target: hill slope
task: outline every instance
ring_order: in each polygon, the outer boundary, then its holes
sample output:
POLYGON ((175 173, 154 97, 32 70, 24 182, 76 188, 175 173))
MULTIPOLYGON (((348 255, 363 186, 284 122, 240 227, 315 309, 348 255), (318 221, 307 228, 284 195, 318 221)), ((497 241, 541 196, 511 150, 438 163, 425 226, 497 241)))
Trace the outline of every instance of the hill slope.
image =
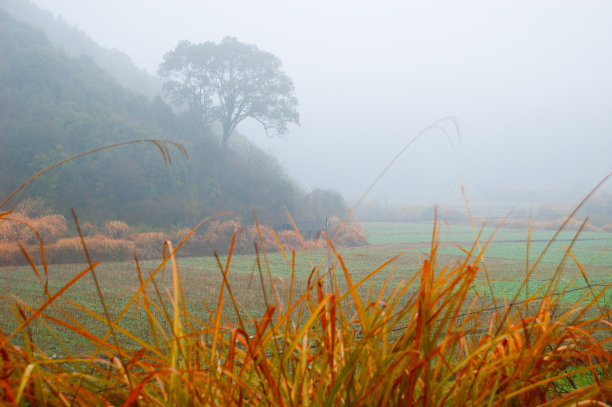
POLYGON ((5 196, 33 173, 64 158, 93 148, 126 140, 143 139, 165 139, 182 143, 188 149, 191 160, 180 159, 176 153, 173 165, 167 169, 154 146, 129 146, 92 155, 67 164, 46 175, 28 189, 27 196, 40 197, 53 209, 66 215, 72 206, 84 220, 97 223, 112 219, 118 219, 145 227, 162 227, 192 224, 203 217, 222 210, 237 211, 248 221, 252 208, 267 224, 278 225, 287 222, 282 217, 286 206, 297 219, 321 218, 321 213, 341 215, 347 208, 337 194, 319 191, 314 195, 307 195, 291 182, 275 159, 244 140, 236 140, 231 150, 220 148, 217 136, 199 129, 188 117, 177 117, 160 98, 150 101, 144 96, 127 90, 94 63, 90 58, 69 56, 65 51, 56 49, 41 30, 17 21, 5 12, 0 12, 0 116, 0 196, 5 196))
POLYGON ((54 17, 50 12, 41 9, 29 0, 2 0, 0 7, 10 14, 16 19, 41 28, 54 46, 65 50, 71 56, 85 55, 91 57, 97 65, 106 71, 121 84, 131 90, 145 94, 151 100, 160 93, 161 85, 157 79, 134 65, 129 56, 119 50, 109 50, 100 46, 82 31, 70 25, 62 19, 54 17))

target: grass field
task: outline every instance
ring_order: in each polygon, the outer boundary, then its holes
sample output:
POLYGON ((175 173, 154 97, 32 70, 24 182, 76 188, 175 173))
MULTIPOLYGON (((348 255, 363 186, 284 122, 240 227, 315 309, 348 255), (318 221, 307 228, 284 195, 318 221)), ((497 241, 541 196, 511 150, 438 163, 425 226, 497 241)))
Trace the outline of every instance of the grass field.
POLYGON ((480 257, 479 252, 494 231, 486 227, 475 245, 471 227, 440 225, 438 238, 432 238, 433 225, 388 223, 362 224, 370 245, 343 249, 331 256, 323 248, 305 252, 183 258, 160 265, 160 261, 105 263, 95 267, 95 276, 85 264, 50 266, 47 270, 24 267, 0 268, 0 331, 3 397, 15 404, 53 399, 48 405, 67 405, 76 393, 79 405, 105 404, 188 405, 264 404, 269 405, 389 405, 478 405, 539 404, 547 400, 608 400, 610 384, 610 311, 612 295, 598 284, 611 281, 610 234, 585 233, 574 243, 572 234, 561 234, 545 255, 533 266, 553 234, 546 232, 533 233, 528 246, 526 231, 500 229, 480 257), (331 288, 318 275, 327 272, 329 262, 334 280, 331 288), (527 270, 533 269, 527 285, 523 284, 527 270), (151 276, 151 285, 142 283, 151 276))
MULTIPOLYGON (((341 254, 354 280, 358 280, 397 255, 403 253, 373 278, 367 286, 359 287, 360 295, 365 298, 369 290, 378 290, 390 274, 388 291, 402 281, 408 280, 419 269, 431 246, 432 224, 371 222, 361 224, 369 242, 368 246, 340 249, 341 254)), ((267 307, 262 290, 262 280, 268 294, 272 295, 268 282, 268 272, 274 278, 280 291, 286 290, 290 275, 291 252, 286 259, 279 251, 259 256, 264 279, 260 278, 256 255, 237 255, 232 258, 229 278, 245 316, 261 317, 267 307)), ((495 298, 510 300, 517 292, 525 275, 526 263, 526 230, 500 229, 495 235, 485 253, 484 264, 487 268, 495 298)), ((185 291, 186 304, 195 315, 202 318, 215 308, 222 279, 219 265, 214 257, 191 257, 178 260, 185 291)), ((23 303, 33 307, 45 301, 43 286, 30 267, 0 267, 0 324, 7 333, 18 324, 10 304, 23 303)), ((583 232, 572 250, 585 270, 591 284, 608 283, 612 275, 612 233, 583 232)), ((103 293, 108 303, 111 316, 119 312, 140 285, 135 261, 118 263, 104 263, 96 268, 103 293)), ((450 263, 459 257, 463 250, 469 250, 474 239, 474 232, 470 226, 452 226, 441 224, 438 263, 450 263)), ((62 297, 61 304, 95 329, 96 321, 73 307, 74 302, 84 307, 102 311, 92 278, 86 276, 67 291, 62 297)), ((526 289, 531 295, 550 279, 560 263, 564 252, 575 235, 565 231, 558 239, 532 276, 526 289)), ((327 250, 295 253, 295 293, 301 293, 314 267, 320 266, 324 270, 327 266, 327 250)), ((587 286, 573 260, 568 259, 561 280, 560 290, 566 283, 573 290, 561 297, 561 304, 572 304, 585 294, 585 290, 574 290, 587 286)), ((86 265, 50 265, 48 273, 49 292, 55 293, 86 265)), ((34 325, 38 346, 52 353, 61 353, 62 349, 54 335, 43 326, 34 325)), ((549 231, 535 231, 530 246, 530 260, 532 264, 554 233, 549 231)), ((82 343, 81 338, 67 331, 57 333, 71 350, 91 351, 89 343, 82 343)), ((159 293, 151 291, 150 295, 167 299, 171 285, 170 272, 163 272, 156 280, 159 293)), ((122 324, 131 331, 147 335, 139 318, 127 315, 122 324)), ((478 273, 473 289, 489 301, 491 296, 483 274, 478 273)), ((147 261, 139 263, 145 279, 160 261, 147 261)), ((494 232, 493 228, 485 228, 481 234, 482 245, 494 232)), ((603 305, 611 306, 612 299, 609 295, 599 302, 603 305)), ((338 274, 338 283, 341 289, 346 289, 346 281, 338 274)), ((223 305, 231 315, 231 305, 227 299, 223 305)), ((517 299, 522 300, 527 293, 522 291, 517 299)), ((482 300, 483 309, 492 305, 482 300)), ((332 266, 338 271, 337 262, 332 261, 332 266)), ((224 266, 227 258, 221 257, 220 261, 224 266)))
MULTIPOLYGON (((502 298, 511 299, 517 292, 524 278, 528 259, 530 266, 538 258, 556 232, 549 230, 533 230, 528 243, 528 231, 524 229, 485 227, 481 229, 466 225, 454 225, 442 224, 440 231, 440 248, 438 253, 448 260, 461 255, 462 251, 469 248, 476 240, 475 236, 479 235, 479 241, 483 245, 492 237, 485 251, 484 262, 490 277, 494 295, 502 298)), ((406 250, 408 256, 419 256, 426 252, 431 240, 432 225, 400 222, 366 222, 361 225, 370 244, 406 250)), ((612 233, 582 231, 573 245, 571 250, 580 265, 584 270, 591 284, 606 284, 612 281, 612 233)), ((557 237, 555 242, 546 252, 531 278, 528 288, 530 294, 547 283, 562 261, 564 254, 576 236, 576 231, 563 231, 557 237)), ((573 259, 568 257, 564 263, 564 269, 561 282, 570 286, 571 291, 561 297, 561 302, 565 304, 573 304, 582 296, 587 285, 573 259)), ((612 305, 612 298, 606 297, 601 302, 608 306, 612 305)), ((475 281, 482 286, 482 293, 487 294, 482 278, 475 281)), ((518 298, 523 299, 526 294, 521 292, 518 298)))

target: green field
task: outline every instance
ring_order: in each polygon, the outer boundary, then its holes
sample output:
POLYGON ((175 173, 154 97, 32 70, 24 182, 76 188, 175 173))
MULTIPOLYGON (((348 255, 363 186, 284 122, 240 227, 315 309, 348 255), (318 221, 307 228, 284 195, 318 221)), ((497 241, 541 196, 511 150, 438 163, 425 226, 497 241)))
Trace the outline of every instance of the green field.
MULTIPOLYGON (((392 272, 387 289, 391 290, 399 281, 411 278, 427 256, 431 247, 432 224, 384 223, 364 223, 363 228, 370 244, 363 247, 338 249, 353 281, 357 281, 398 254, 404 252, 360 289, 360 295, 367 297, 369 290, 377 291, 392 272)), ((292 254, 287 252, 287 259, 279 252, 260 255, 259 264, 255 255, 239 255, 232 258, 228 278, 238 302, 251 316, 260 317, 266 306, 262 288, 262 280, 269 300, 273 294, 269 282, 271 277, 282 299, 292 290, 294 296, 302 292, 313 270, 327 270, 327 251, 320 249, 309 253, 295 252, 295 283, 292 289, 288 286, 292 271, 292 254)), ((501 228, 495 235, 485 252, 484 262, 473 291, 483 296, 483 308, 491 304, 490 294, 485 283, 484 266, 488 273, 495 297, 510 299, 516 294, 525 275, 526 265, 527 231, 501 228)), ((208 318, 209 310, 215 308, 222 280, 220 268, 215 257, 179 258, 179 262, 187 307, 198 318, 208 318)), ((15 304, 26 304, 33 309, 45 301, 43 285, 30 267, 0 267, 0 323, 5 333, 11 332, 17 325, 15 304)), ((591 284, 608 283, 612 274, 612 233, 584 232, 574 246, 573 252, 585 271, 591 284)), ((138 272, 134 262, 104 263, 95 269, 112 317, 116 317, 139 287, 138 272)), ((75 308, 72 302, 101 313, 100 301, 91 276, 86 275, 62 296, 62 309, 53 309, 52 314, 58 316, 64 311, 77 317, 81 323, 96 326, 99 322, 75 308)), ((474 241, 472 227, 440 225, 438 271, 447 263, 456 261, 464 250, 470 250, 474 241)), ((524 289, 532 293, 549 280, 561 262, 564 252, 575 235, 571 233, 563 233, 542 260, 530 280, 528 287, 521 290, 519 300, 524 297, 524 289)), ((38 322, 33 326, 38 345, 45 349, 51 348, 61 352, 54 334, 62 338, 66 346, 78 351, 84 345, 78 337, 67 332, 52 332, 38 322)), ((49 292, 55 293, 83 269, 86 265, 55 265, 48 268, 49 292)), ((573 259, 566 259, 559 289, 566 285, 573 289, 587 286, 573 259)), ((158 294, 152 286, 148 292, 150 296, 160 296, 168 304, 168 293, 171 288, 171 271, 161 269, 155 278, 158 294)), ((530 265, 538 256, 554 233, 549 231, 535 231, 532 236, 529 253, 530 265)), ((123 326, 138 334, 146 335, 146 324, 137 317, 137 309, 132 308, 121 322, 123 326)), ((574 304, 587 291, 575 290, 563 296, 562 304, 574 304)), ((346 287, 344 276, 336 258, 332 256, 331 262, 341 289, 346 287)), ((144 279, 159 266, 160 261, 147 261, 140 264, 144 279)), ((479 239, 483 245, 495 230, 485 227, 479 239)), ((611 305, 612 297, 600 300, 603 305, 611 305)), ((231 305, 228 299, 224 304, 231 315, 231 305)), ((228 258, 220 258, 224 267, 228 258)), ((41 267, 39 271, 44 281, 44 273, 41 267)), ((479 253, 476 245, 473 254, 479 253)))
MULTIPOLYGON (((511 298, 516 292, 524 278, 527 267, 531 267, 540 256, 556 232, 549 230, 533 230, 528 243, 528 231, 524 229, 486 227, 482 228, 463 225, 453 225, 441 224, 439 228, 440 253, 449 257, 460 256, 463 251, 474 248, 474 253, 479 253, 479 248, 486 246, 483 257, 496 295, 511 298), (479 244, 475 244, 477 235, 479 244)), ((606 284, 612 281, 612 233, 583 232, 577 237, 575 231, 562 231, 542 257, 530 279, 529 286, 530 291, 537 288, 548 281, 558 267, 563 264, 562 282, 576 288, 581 288, 587 285, 572 257, 568 256, 563 260, 568 248, 572 247, 571 252, 585 272, 590 284, 606 284)), ((432 239, 432 225, 397 222, 364 222, 362 226, 370 244, 375 244, 387 246, 393 245, 413 256, 425 255, 432 239)), ((583 294, 579 291, 573 291, 563 297, 564 302, 573 303, 583 294)))

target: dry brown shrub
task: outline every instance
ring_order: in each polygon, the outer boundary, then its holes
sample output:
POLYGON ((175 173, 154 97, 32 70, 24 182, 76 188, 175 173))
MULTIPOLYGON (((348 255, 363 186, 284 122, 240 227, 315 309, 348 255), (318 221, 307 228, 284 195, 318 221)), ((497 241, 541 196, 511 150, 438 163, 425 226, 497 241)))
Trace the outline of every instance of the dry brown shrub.
MULTIPOLYGON (((186 240, 177 253, 177 255, 182 256, 199 256, 203 255, 204 246, 205 246, 204 236, 198 231, 193 234, 186 240)), ((173 244, 175 248, 180 244, 191 231, 191 228, 184 228, 173 232, 169 235, 169 239, 173 244)))
POLYGON ((283 230, 277 232, 278 238, 282 245, 284 250, 303 250, 305 246, 309 250, 315 248, 315 242, 309 239, 303 239, 304 245, 303 245, 299 235, 296 231, 292 230, 283 230))
MULTIPOLYGON (((333 242, 335 246, 346 247, 361 246, 367 244, 367 240, 364 235, 359 223, 355 221, 351 221, 344 224, 339 234, 333 242)), ((329 229, 328 233, 330 239, 335 236, 338 229, 342 224, 342 221, 336 217, 329 218, 329 229)))
MULTIPOLYGON (((191 229, 189 228, 183 228, 175 231, 169 236, 171 241, 175 244, 177 244, 183 240, 191 231, 191 229)), ((194 237, 195 233, 194 235, 192 235, 190 239, 194 237)))
POLYGON ((120 221, 110 221, 105 224, 104 228, 106 232, 111 238, 116 239, 126 239, 129 237, 130 231, 129 225, 127 223, 120 221))
MULTIPOLYGON (((56 243, 49 245, 47 245, 45 250, 49 263, 81 263, 87 261, 83 251, 82 243, 78 237, 72 237, 61 239, 56 243)), ((87 249, 90 249, 89 244, 87 249)), ((89 237, 84 239, 90 239, 89 237)))
MULTIPOLYGON (((261 239, 266 250, 273 251, 277 250, 277 243, 274 237, 274 232, 272 228, 263 225, 259 225, 259 229, 261 234, 261 239)), ((257 226, 253 225, 248 226, 249 231, 252 241, 250 242, 252 247, 254 242, 261 246, 259 234, 257 230, 257 226)))
POLYGON ((345 226, 337 238, 335 244, 339 246, 344 247, 362 246, 367 244, 367 240, 363 234, 360 225, 350 224, 345 226))
MULTIPOLYGON (((266 250, 271 251, 275 251, 277 247, 276 241, 271 228, 261 225, 259 227, 259 232, 256 225, 244 225, 238 220, 233 219, 224 221, 215 221, 211 222, 199 243, 201 249, 206 253, 211 253, 215 251, 219 253, 223 253, 228 252, 234 231, 236 234, 234 249, 235 253, 254 253, 256 243, 261 248, 260 233, 266 250)), ((203 254, 200 251, 199 255, 203 254)))
MULTIPOLYGON (((560 228, 562 224, 566 221, 566 218, 559 218, 553 221, 543 222, 534 222, 534 228, 543 228, 551 230, 556 230, 560 228), (541 226, 543 223, 544 227, 541 226)), ((582 220, 574 219, 573 218, 568 220, 564 230, 578 230, 582 226, 583 222, 582 220)), ((584 231, 601 231, 601 229, 588 223, 584 227, 584 231)))
MULTIPOLYGON (((65 235, 68 229, 66 217, 58 214, 53 214, 34 219, 33 225, 40 235, 44 243, 46 244, 55 242, 65 235)), ((37 243, 36 238, 27 242, 33 244, 37 243)))
POLYGON ((272 252, 278 250, 278 246, 274 237, 274 233, 272 229, 263 225, 259 225, 259 231, 257 225, 245 225, 238 229, 237 232, 235 248, 239 253, 251 253, 255 252, 255 245, 256 243, 261 250, 261 240, 266 251, 272 252))
POLYGON ((241 230, 241 225, 238 221, 231 219, 233 220, 219 221, 215 221, 211 222, 206 231, 203 238, 206 249, 210 251, 227 252, 234 232, 241 230))
POLYGON ((20 221, 29 221, 29 219, 19 213, 12 213, 0 222, 0 243, 12 242, 14 239, 19 237, 21 229, 25 227, 20 221))
MULTIPOLYGON (((97 235, 90 237, 83 238, 93 261, 121 261, 130 259, 135 249, 134 242, 121 239, 111 239, 103 235, 97 235)), ((80 238, 76 237, 60 239, 57 243, 46 246, 46 255, 50 263, 81 263, 86 261, 80 238)))
POLYGON ((27 260, 18 246, 15 242, 5 242, 0 244, 0 266, 11 265, 24 265, 28 264, 27 260))
POLYGON ((146 233, 132 234, 130 237, 134 243, 136 248, 136 252, 139 258, 146 259, 161 258, 163 253, 164 242, 169 239, 163 232, 148 232, 146 233))
MULTIPOLYGON (((129 240, 117 239, 112 239, 104 235, 96 235, 91 237, 85 237, 85 243, 93 261, 123 261, 132 259, 133 254, 136 248, 135 243, 129 240)), ((45 260, 49 264, 83 263, 87 261, 80 238, 77 237, 59 239, 58 241, 44 246, 45 260)), ((27 259, 15 241, 0 243, 0 266, 15 265, 28 265, 27 259)), ((39 245, 28 245, 24 247, 30 257, 35 264, 41 264, 42 259, 39 245)))
MULTIPOLYGON (((257 243, 259 244, 259 239, 257 230, 254 225, 245 225, 236 230, 237 234, 236 235, 235 249, 239 253, 249 253, 254 252, 254 244, 257 243)), ((264 232, 262 230, 262 237, 264 232)))
POLYGON ((52 243, 63 237, 68 229, 66 219, 63 215, 53 214, 44 216, 37 218, 30 218, 19 212, 11 213, 9 218, 0 223, 0 242, 8 242, 12 241, 16 238, 24 244, 29 245, 37 244, 39 242, 35 232, 37 231, 45 244, 52 243))

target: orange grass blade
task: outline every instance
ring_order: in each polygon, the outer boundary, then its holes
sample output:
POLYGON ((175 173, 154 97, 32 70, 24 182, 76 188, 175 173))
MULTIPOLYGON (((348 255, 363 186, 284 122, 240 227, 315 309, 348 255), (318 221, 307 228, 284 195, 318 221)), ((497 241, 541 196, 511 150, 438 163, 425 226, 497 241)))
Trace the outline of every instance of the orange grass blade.
POLYGON ((220 330, 221 316, 223 312, 223 302, 225 287, 225 283, 227 280, 227 275, 232 257, 234 246, 235 246, 236 232, 234 232, 232 236, 228 257, 225 268, 223 272, 224 278, 220 289, 219 296, 214 324, 213 329, 213 334, 211 351, 210 355, 210 364, 214 366, 214 359, 216 355, 217 351, 217 345, 219 338, 220 334, 220 330))
POLYGON ((318 315, 330 300, 332 298, 332 294, 327 294, 312 312, 308 319, 296 334, 288 346, 286 347, 282 357, 282 364, 285 365, 292 354, 297 345, 302 339, 311 326, 316 322, 318 315))
POLYGON ((342 258, 330 241, 326 234, 325 234, 328 244, 331 248, 339 263, 344 273, 353 302, 356 308, 359 319, 359 322, 361 326, 363 331, 366 331, 369 320, 364 310, 363 304, 358 294, 355 286, 352 281, 350 274, 342 258))

